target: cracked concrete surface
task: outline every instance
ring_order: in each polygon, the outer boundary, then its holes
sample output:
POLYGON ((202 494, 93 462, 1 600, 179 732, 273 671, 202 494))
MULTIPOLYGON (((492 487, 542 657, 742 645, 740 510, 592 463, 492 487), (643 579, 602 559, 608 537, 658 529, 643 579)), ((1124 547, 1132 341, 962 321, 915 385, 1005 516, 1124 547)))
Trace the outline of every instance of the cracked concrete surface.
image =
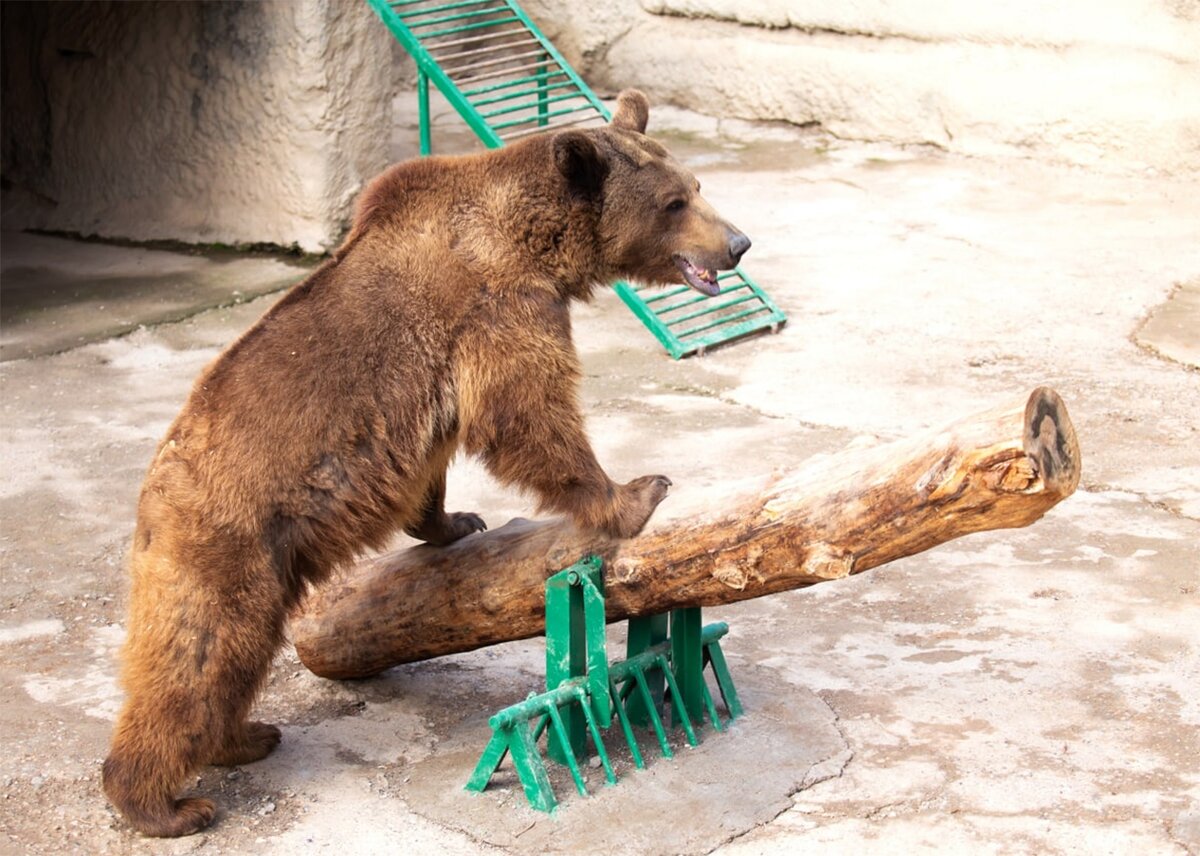
MULTIPOLYGON (((127 591, 123 563, 138 485, 151 452, 200 368, 268 306, 293 270, 264 258, 222 260, 3 234, 4 363, 0 365, 0 746, 0 852, 27 853, 458 853, 586 852, 743 854, 824 852, 1179 853, 1200 851, 1200 377, 1192 362, 1200 329, 1193 293, 1200 270, 1200 192, 1188 181, 1107 176, 1020 160, 966 159, 929 150, 853 144, 775 126, 722 122, 672 110, 653 110, 651 128, 699 172, 708 198, 756 241, 744 266, 791 315, 785 330, 676 364, 610 293, 574 313, 589 424, 599 456, 616 478, 665 471, 677 485, 659 513, 664 522, 694 502, 721 503, 726 484, 865 439, 902 436, 1050 384, 1065 396, 1084 451, 1084 486, 1030 529, 977 534, 850 579, 706 612, 732 626, 724 647, 748 713, 731 729, 606 789, 594 769, 586 803, 558 781, 562 810, 552 819, 530 812, 510 778, 476 797, 460 790, 487 738, 487 716, 539 687, 543 656, 537 639, 396 668, 373 680, 337 683, 312 677, 287 649, 277 661, 258 714, 283 726, 284 744, 269 760, 241 768, 204 770, 197 785, 221 804, 218 825, 201 836, 166 843, 136 838, 102 801, 97 780, 119 694, 114 675, 127 591), (112 253, 172 286, 186 267, 199 306, 166 319, 157 289, 102 290, 112 253), (92 263, 105 304, 139 323, 112 329, 79 309, 92 263), (44 306, 30 283, 68 283, 72 302, 44 306), (39 349, 69 322, 87 344, 39 349), (23 353, 6 348, 19 332, 23 353)), ((533 511, 531 502, 494 483, 469 459, 451 470, 448 502, 498 523, 533 511)), ((434 135, 441 150, 465 143, 445 122, 434 135)))

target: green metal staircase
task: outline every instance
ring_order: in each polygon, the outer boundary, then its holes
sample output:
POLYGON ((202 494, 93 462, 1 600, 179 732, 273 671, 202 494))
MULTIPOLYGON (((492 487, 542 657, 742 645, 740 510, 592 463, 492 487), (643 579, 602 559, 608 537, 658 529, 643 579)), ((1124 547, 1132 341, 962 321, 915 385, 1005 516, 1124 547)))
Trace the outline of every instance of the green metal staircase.
MULTIPOLYGON (((598 126, 610 121, 608 110, 514 0, 366 0, 417 64, 421 155, 431 153, 429 86, 432 82, 487 147, 494 148, 535 133, 573 126, 598 126)), ((675 360, 763 329, 777 331, 787 317, 752 279, 738 267, 718 277, 723 291, 713 298, 698 294, 686 286, 663 289, 642 287, 619 281, 615 286, 617 293, 675 360)))

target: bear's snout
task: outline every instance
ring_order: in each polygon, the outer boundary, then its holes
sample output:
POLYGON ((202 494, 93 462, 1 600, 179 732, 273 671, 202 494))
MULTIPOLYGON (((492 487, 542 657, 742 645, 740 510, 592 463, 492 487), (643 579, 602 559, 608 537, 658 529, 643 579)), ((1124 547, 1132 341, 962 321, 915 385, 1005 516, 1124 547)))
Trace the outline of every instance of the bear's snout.
POLYGON ((728 251, 734 266, 738 264, 741 258, 751 246, 751 241, 746 235, 738 231, 734 230, 732 235, 729 240, 728 251))

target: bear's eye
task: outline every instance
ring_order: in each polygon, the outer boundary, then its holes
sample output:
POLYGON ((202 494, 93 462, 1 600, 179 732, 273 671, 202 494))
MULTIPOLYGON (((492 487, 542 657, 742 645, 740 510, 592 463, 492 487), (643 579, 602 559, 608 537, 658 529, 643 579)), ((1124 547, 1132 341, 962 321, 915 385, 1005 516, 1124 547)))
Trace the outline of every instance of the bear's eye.
POLYGON ((683 210, 686 204, 685 200, 679 199, 675 199, 666 206, 666 211, 673 213, 683 210))

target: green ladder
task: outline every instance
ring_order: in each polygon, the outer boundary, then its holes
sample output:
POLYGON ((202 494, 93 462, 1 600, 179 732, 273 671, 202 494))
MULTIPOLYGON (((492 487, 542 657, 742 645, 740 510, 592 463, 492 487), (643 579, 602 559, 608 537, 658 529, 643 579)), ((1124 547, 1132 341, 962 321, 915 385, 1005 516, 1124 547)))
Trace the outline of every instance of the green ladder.
MULTIPOLYGON (((607 123, 611 117, 608 110, 514 0, 366 0, 417 64, 421 155, 431 154, 429 87, 431 81, 488 148, 499 148, 509 141, 550 129, 607 123)), ((615 283, 616 292, 675 360, 763 329, 777 331, 786 321, 786 315, 750 277, 737 268, 717 277, 723 291, 713 298, 698 294, 686 286, 652 289, 623 282, 615 283)))

